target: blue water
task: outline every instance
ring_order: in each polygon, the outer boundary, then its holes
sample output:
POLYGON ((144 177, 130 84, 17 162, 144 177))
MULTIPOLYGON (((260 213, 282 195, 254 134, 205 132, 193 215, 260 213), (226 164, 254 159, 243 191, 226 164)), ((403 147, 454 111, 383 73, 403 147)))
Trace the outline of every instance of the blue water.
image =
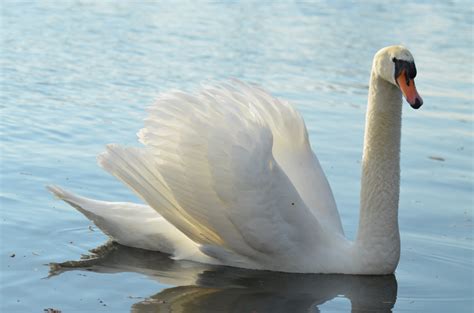
POLYGON ((468 1, 370 2, 362 5, 340 1, 311 4, 301 2, 272 4, 265 2, 174 3, 87 1, 48 1, 32 3, 1 2, 1 86, 0 101, 1 163, 0 312, 41 312, 48 307, 68 312, 147 312, 154 310, 180 312, 286 312, 342 312, 357 309, 362 311, 467 312, 474 310, 473 183, 473 7, 468 1), (408 46, 414 55, 418 70, 417 87, 426 104, 417 112, 406 105, 403 112, 400 217, 402 247, 401 260, 395 276, 372 278, 316 275, 300 276, 207 267, 190 263, 171 262, 162 255, 118 247, 85 270, 69 270, 48 279, 48 263, 76 260, 108 239, 87 220, 64 203, 56 201, 45 191, 44 186, 53 183, 93 198, 118 201, 139 201, 131 192, 97 166, 95 159, 108 142, 137 145, 135 133, 141 127, 146 108, 160 92, 173 88, 193 90, 203 81, 237 78, 258 83, 277 96, 289 100, 302 112, 310 133, 311 141, 332 186, 347 235, 353 239, 357 228, 361 153, 369 73, 373 54, 381 47, 400 43, 408 46))

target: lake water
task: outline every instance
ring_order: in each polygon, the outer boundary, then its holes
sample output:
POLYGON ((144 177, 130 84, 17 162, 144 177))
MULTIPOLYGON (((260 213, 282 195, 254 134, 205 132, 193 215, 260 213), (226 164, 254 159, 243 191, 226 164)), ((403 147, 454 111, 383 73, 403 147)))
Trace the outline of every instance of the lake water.
POLYGON ((340 312, 353 310, 359 312, 470 312, 474 311, 473 232, 473 6, 468 1, 372 2, 361 5, 341 1, 313 4, 302 3, 218 2, 212 4, 91 1, 46 1, 31 3, 2 1, 1 6, 1 187, 0 312, 40 312, 51 307, 66 312, 340 312), (242 270, 171 261, 164 255, 112 245, 100 258, 84 264, 82 269, 59 269, 50 278, 48 263, 76 260, 108 239, 85 218, 66 204, 53 199, 43 186, 54 183, 91 198, 120 201, 140 201, 128 190, 96 165, 96 156, 110 142, 137 145, 135 133, 142 125, 146 108, 160 92, 173 88, 193 90, 203 81, 236 78, 260 84, 275 95, 290 100, 304 115, 314 148, 331 183, 347 235, 353 239, 358 223, 360 164, 369 73, 373 54, 382 46, 404 43, 414 54, 418 70, 417 87, 426 104, 419 110, 412 110, 405 102, 402 134, 400 220, 402 247, 400 264, 394 276, 370 277, 327 275, 292 275, 242 270))

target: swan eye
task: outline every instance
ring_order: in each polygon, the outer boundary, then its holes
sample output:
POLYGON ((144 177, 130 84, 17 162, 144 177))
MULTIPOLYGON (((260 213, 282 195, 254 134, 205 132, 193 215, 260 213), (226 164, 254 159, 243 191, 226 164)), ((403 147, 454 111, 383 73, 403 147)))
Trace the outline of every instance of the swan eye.
POLYGON ((408 85, 410 80, 410 79, 414 79, 416 76, 417 72, 415 64, 413 61, 410 61, 400 60, 394 57, 392 60, 394 62, 395 66, 395 81, 401 75, 404 70, 405 72, 406 78, 408 85))

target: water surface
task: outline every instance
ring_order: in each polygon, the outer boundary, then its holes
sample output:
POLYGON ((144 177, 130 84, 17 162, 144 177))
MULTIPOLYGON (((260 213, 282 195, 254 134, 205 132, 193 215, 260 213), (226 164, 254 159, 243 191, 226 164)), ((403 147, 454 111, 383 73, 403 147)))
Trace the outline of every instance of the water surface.
POLYGON ((192 312, 209 310, 244 312, 284 311, 291 306, 304 312, 363 311, 468 312, 473 310, 473 91, 473 10, 470 2, 444 1, 350 4, 344 1, 311 4, 298 2, 277 4, 220 2, 208 4, 165 4, 129 2, 51 1, 37 3, 1 2, 1 121, 1 189, 0 310, 8 312, 40 312, 46 308, 56 308, 66 312, 147 312, 159 310, 192 312), (402 135, 402 176, 400 201, 401 261, 394 276, 374 278, 315 275, 302 276, 209 267, 190 263, 173 263, 163 255, 119 247, 82 270, 69 270, 50 277, 48 263, 74 260, 106 241, 106 237, 77 212, 65 204, 54 200, 43 188, 47 184, 54 183, 87 196, 104 200, 139 201, 132 193, 96 165, 95 158, 108 142, 137 145, 135 133, 141 127, 146 108, 160 92, 173 88, 192 90, 204 81, 237 78, 258 83, 277 96, 291 101, 304 115, 311 141, 332 186, 347 235, 353 239, 357 228, 361 153, 368 82, 372 56, 380 47, 399 43, 407 45, 415 56, 418 71, 417 86, 426 103, 418 112, 405 105, 402 135))

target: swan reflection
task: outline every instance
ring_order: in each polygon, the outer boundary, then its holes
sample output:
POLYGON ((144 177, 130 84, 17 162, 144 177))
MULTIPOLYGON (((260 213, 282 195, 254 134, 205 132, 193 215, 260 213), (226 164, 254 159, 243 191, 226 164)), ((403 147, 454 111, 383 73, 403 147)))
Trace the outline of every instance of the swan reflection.
POLYGON ((396 300, 397 290, 397 283, 394 275, 377 276, 294 274, 264 271, 257 271, 172 260, 166 254, 127 247, 114 243, 109 243, 94 250, 94 255, 75 261, 51 264, 50 276, 58 275, 65 271, 76 270, 85 270, 100 273, 134 272, 143 274, 164 284, 175 285, 176 287, 166 289, 133 305, 130 311, 135 313, 156 312, 303 312, 319 312, 318 306, 338 296, 346 297, 351 303, 352 312, 391 312, 396 300))

